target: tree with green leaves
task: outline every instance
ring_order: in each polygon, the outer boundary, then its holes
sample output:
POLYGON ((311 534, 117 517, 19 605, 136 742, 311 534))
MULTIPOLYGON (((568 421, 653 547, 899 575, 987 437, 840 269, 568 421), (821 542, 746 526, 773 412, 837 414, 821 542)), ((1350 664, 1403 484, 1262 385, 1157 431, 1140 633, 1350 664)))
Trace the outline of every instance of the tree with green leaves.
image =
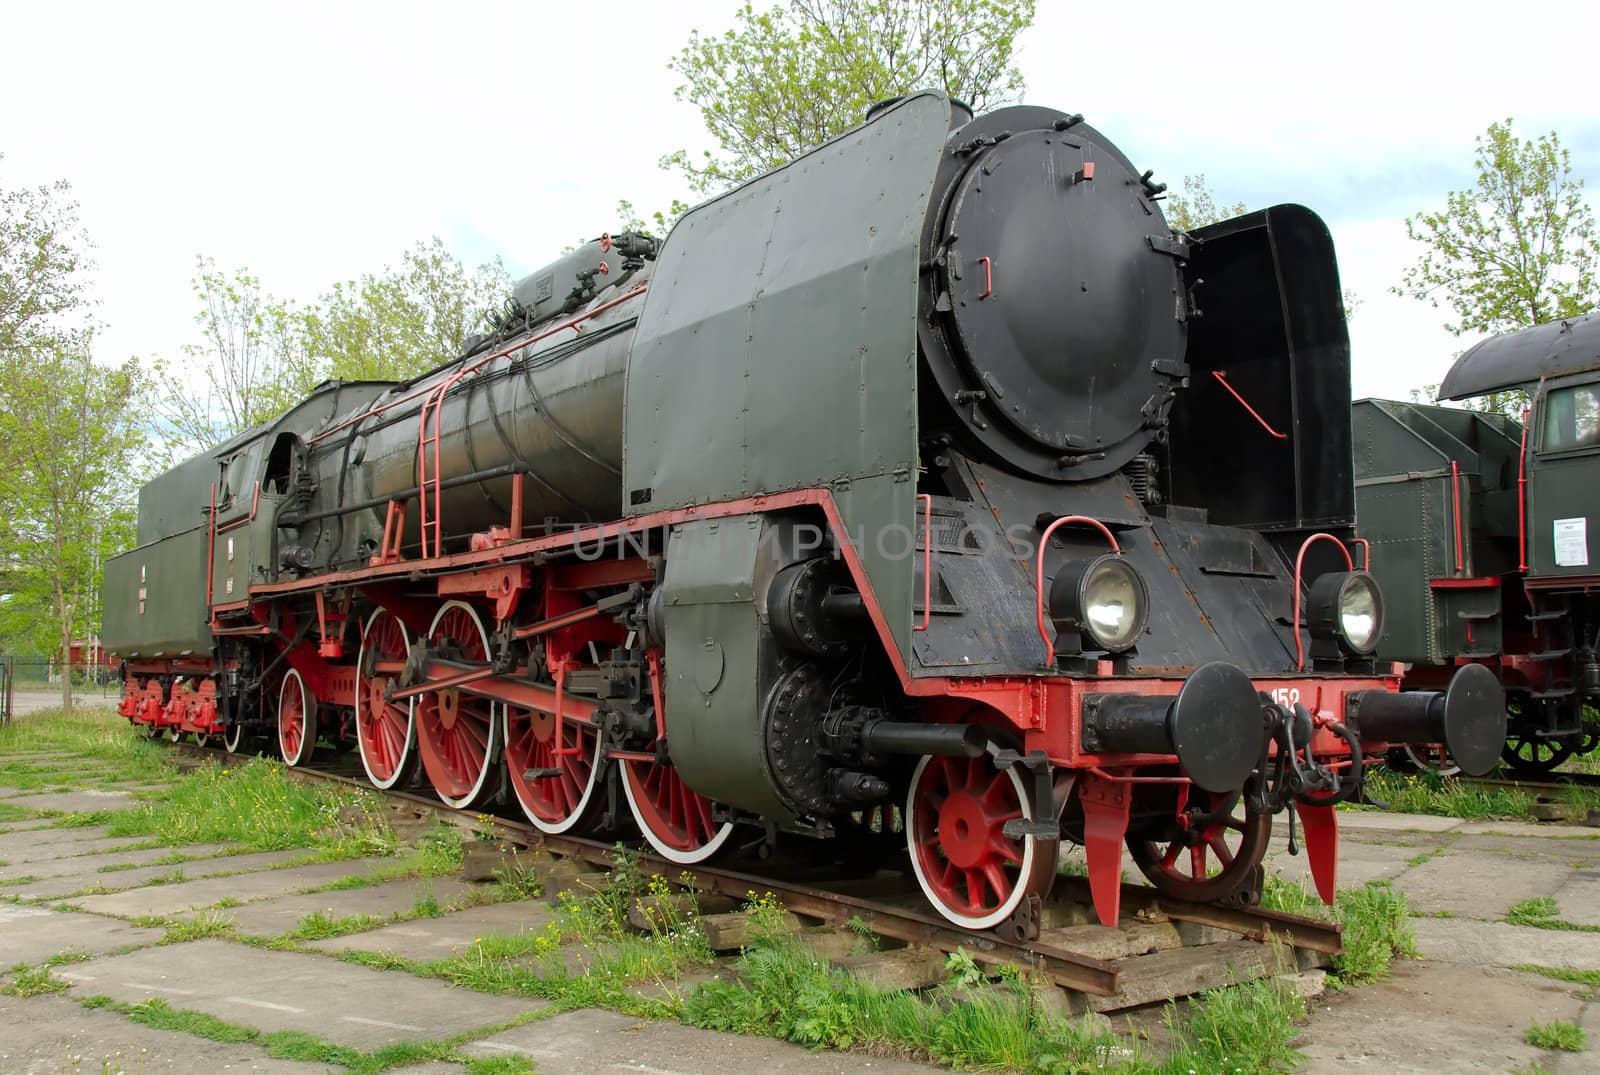
POLYGON ((1169 192, 1164 201, 1164 212, 1169 226, 1172 230, 1186 232, 1246 213, 1247 208, 1244 202, 1219 205, 1203 174, 1184 176, 1182 194, 1169 192))
POLYGON ((1445 327, 1455 335, 1504 332, 1582 314, 1600 302, 1600 248, 1593 214, 1584 197, 1583 180, 1572 174, 1570 155, 1553 131, 1532 139, 1518 139, 1510 118, 1490 125, 1476 140, 1476 181, 1471 189, 1448 192, 1443 209, 1418 213, 1406 220, 1408 237, 1422 245, 1422 253, 1393 291, 1450 310, 1445 327))
POLYGON ((89 334, 59 332, 34 345, 26 361, 10 372, 8 389, 27 405, 0 410, 0 438, 10 446, 9 465, 0 470, 0 544, 5 550, 12 594, 6 603, 6 617, 30 616, 31 636, 41 651, 61 653, 63 709, 72 712, 71 646, 74 640, 99 631, 99 596, 102 564, 113 552, 132 544, 135 515, 133 475, 148 446, 136 414, 145 383, 136 359, 117 367, 101 367, 91 359, 89 334))
POLYGON ((259 279, 243 268, 224 273, 211 259, 201 257, 192 286, 200 307, 195 317, 200 342, 185 345, 182 360, 155 359, 152 365, 156 385, 153 434, 166 448, 171 462, 198 454, 287 409, 318 381, 315 366, 304 352, 292 306, 264 290, 259 279))
POLYGON ((155 432, 173 461, 202 452, 295 406, 322 380, 401 379, 416 375, 459 355, 463 337, 486 326, 509 292, 509 281, 499 261, 470 270, 436 238, 406 250, 399 267, 336 283, 308 308, 274 296, 247 269, 224 273, 210 259, 200 258, 193 287, 200 306, 195 319, 201 340, 184 347, 181 361, 156 360, 155 432))
POLYGON ((871 104, 919 89, 938 88, 982 111, 1019 99, 1024 81, 1013 60, 1017 36, 1034 21, 1035 0, 789 0, 763 12, 746 2, 735 15, 735 27, 720 35, 695 32, 669 67, 684 79, 675 96, 696 106, 718 148, 696 161, 683 149, 662 159, 662 166, 680 170, 697 193, 709 195, 780 166, 862 121, 871 104))
POLYGON ((0 185, 0 367, 10 363, 39 339, 58 329, 61 321, 84 307, 88 241, 78 221, 76 204, 71 200, 69 184, 62 180, 46 186, 9 188, 0 185))
POLYGON ((419 374, 459 355, 464 338, 487 327, 491 316, 499 312, 510 293, 511 282, 499 259, 470 269, 436 237, 429 242, 419 242, 404 253, 399 267, 334 284, 314 306, 298 313, 297 322, 304 352, 324 375, 345 379, 399 379, 419 374))

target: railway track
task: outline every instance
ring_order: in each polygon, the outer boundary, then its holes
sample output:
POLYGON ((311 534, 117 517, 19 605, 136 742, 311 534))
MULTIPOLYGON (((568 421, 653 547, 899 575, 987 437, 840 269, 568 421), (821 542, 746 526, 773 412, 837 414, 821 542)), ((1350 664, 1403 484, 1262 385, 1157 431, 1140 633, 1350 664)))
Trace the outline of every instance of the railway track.
MULTIPOLYGON (((957 928, 921 907, 921 893, 908 880, 903 893, 861 895, 848 890, 861 884, 854 878, 799 879, 776 871, 755 871, 703 864, 686 867, 643 849, 629 852, 635 863, 676 883, 682 879, 699 890, 743 901, 751 891, 772 893, 790 912, 829 927, 843 927, 947 954, 963 948, 978 959, 1034 971, 1062 987, 1096 998, 1117 998, 1125 986, 1123 963, 1073 950, 1069 942, 1084 930, 1112 933, 1099 926, 1051 927, 1066 904, 1087 905, 1091 900, 1085 878, 1060 877, 1048 903, 1035 905, 1023 927, 975 933, 957 928)), ((1342 951, 1342 925, 1254 907, 1195 904, 1169 899, 1148 886, 1123 884, 1124 930, 1130 917, 1139 924, 1167 921, 1210 927, 1260 945, 1275 941, 1311 955, 1297 965, 1315 965, 1342 951)), ((379 795, 390 809, 418 816, 438 818, 474 834, 563 859, 609 869, 617 862, 616 844, 589 838, 546 834, 519 818, 455 810, 431 795, 399 790, 379 791, 358 774, 303 767, 285 768, 292 779, 350 787, 379 795)), ((194 758, 230 758, 221 748, 181 743, 182 750, 194 758)), ((1238 955, 1231 947, 1217 961, 1238 955)), ((1210 987, 1208 982, 1186 992, 1210 987)))

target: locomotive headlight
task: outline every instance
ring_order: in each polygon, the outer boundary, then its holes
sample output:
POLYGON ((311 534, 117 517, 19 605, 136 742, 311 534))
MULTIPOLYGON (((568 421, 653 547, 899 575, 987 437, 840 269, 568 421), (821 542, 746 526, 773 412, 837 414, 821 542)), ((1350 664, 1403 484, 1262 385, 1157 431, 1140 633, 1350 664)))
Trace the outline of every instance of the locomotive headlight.
POLYGON ((1381 592, 1375 580, 1366 572, 1335 572, 1319 576, 1311 585, 1308 603, 1307 625, 1315 639, 1335 639, 1346 652, 1360 656, 1371 654, 1382 634, 1384 612, 1381 592))
POLYGON ((1070 562, 1058 571, 1050 590, 1049 605, 1051 617, 1059 634, 1080 633, 1092 644, 1085 647, 1116 653, 1131 649, 1144 629, 1148 613, 1148 592, 1142 577, 1125 557, 1107 554, 1091 560, 1070 562))

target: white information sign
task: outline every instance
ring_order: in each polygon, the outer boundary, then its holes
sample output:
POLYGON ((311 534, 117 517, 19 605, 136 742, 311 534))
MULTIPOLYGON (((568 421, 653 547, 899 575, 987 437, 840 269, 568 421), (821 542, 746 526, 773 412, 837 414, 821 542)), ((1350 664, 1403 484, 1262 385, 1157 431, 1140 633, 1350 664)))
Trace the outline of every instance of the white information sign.
POLYGON ((1587 519, 1583 517, 1568 519, 1556 519, 1553 523, 1554 551, 1555 565, 1563 567, 1578 567, 1589 566, 1589 557, 1587 539, 1587 519))

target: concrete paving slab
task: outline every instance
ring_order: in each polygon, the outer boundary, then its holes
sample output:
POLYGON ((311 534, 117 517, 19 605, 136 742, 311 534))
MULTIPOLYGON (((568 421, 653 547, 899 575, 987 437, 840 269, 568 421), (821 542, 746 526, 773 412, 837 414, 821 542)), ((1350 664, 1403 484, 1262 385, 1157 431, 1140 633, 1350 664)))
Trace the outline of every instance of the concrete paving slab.
MULTIPOLYGON (((186 880, 264 870, 305 857, 305 849, 234 855, 102 873, 92 868, 44 879, 21 886, 0 885, 0 893, 9 893, 28 899, 50 899, 65 898, 97 887, 103 892, 118 892, 142 886, 180 872, 186 880)), ((93 856, 86 859, 70 859, 65 862, 93 862, 102 856, 93 856)))
POLYGON ((255 1075, 326 1075, 327 1065, 272 1059, 258 1045, 218 1043, 183 1033, 157 1030, 136 1024, 117 1012, 85 1009, 70 997, 50 996, 21 999, 0 997, 0 1024, 7 1028, 0 1038, 0 1070, 12 1075, 60 1075, 64 1073, 125 1072, 143 1075, 195 1075, 199 1073, 251 1073, 255 1075))
POLYGON ((1297 1070, 1308 1075, 1345 1075, 1353 1069, 1410 1075, 1433 1075, 1440 1072, 1506 1072, 1522 1070, 1541 1058, 1541 1052, 1523 1043, 1522 1036, 1531 1022, 1576 1018, 1582 1003, 1562 985, 1531 975, 1495 969, 1426 962, 1397 963, 1391 982, 1329 994, 1312 1005, 1312 1017, 1297 1046, 1308 1058, 1297 1070))
POLYGON ((198 856, 215 854, 230 846, 223 844, 196 844, 176 847, 143 848, 138 850, 109 854, 89 856, 68 855, 50 860, 35 860, 23 866, 0 868, 0 892, 6 891, 7 879, 23 874, 42 879, 80 874, 93 874, 107 866, 145 866, 176 852, 198 856))
POLYGON ((1414 911, 1447 911, 1464 917, 1499 918, 1514 904, 1530 898, 1553 895, 1572 871, 1567 865, 1535 859, 1510 861, 1501 853, 1447 850, 1408 870, 1395 881, 1395 887, 1406 895, 1414 911))
POLYGON ((164 931, 140 928, 119 920, 24 905, 0 903, 0 970, 19 962, 37 963, 52 956, 71 951, 99 954, 135 944, 152 944, 162 939, 164 931))
POLYGON ((32 819, 20 826, 21 831, 0 833, 0 857, 14 857, 16 852, 43 846, 55 846, 70 842, 80 842, 105 839, 109 836, 106 826, 101 825, 65 828, 50 826, 48 818, 32 819))
POLYGON ((1425 960, 1469 965, 1511 967, 1527 964, 1600 971, 1600 933, 1548 930, 1499 922, 1490 922, 1461 918, 1446 919, 1422 917, 1411 919, 1419 948, 1425 960))
POLYGON ((427 1040, 508 1021, 546 1002, 476 993, 449 987, 442 982, 355 966, 311 953, 273 951, 212 939, 96 959, 72 967, 74 990, 81 995, 103 994, 132 1003, 159 996, 174 1006, 199 1011, 264 1031, 301 1030, 360 1049, 372 1049, 407 1040, 427 1040))
POLYGON ((1559 906, 1559 917, 1573 922, 1600 927, 1600 869, 1574 869, 1553 895, 1559 906))
MULTIPOLYGON (((1340 888, 1357 887, 1372 881, 1391 881, 1405 872, 1417 855, 1428 854, 1431 849, 1383 844, 1362 843, 1347 839, 1341 842, 1337 868, 1337 883, 1340 888)), ((1278 873, 1285 881, 1311 883, 1309 861, 1303 848, 1298 856, 1289 856, 1285 848, 1270 849, 1264 861, 1268 873, 1278 873)))
POLYGON ((723 1034, 672 1023, 644 1020, 587 1008, 530 1023, 463 1046, 462 1051, 468 1055, 488 1056, 520 1053, 533 1059, 540 1072, 598 1075, 743 1075, 758 1071, 765 1075, 850 1075, 869 1070, 877 1075, 920 1075, 945 1070, 905 1061, 827 1051, 813 1052, 796 1045, 767 1038, 723 1034))
POLYGON ((189 910, 206 908, 227 897, 247 902, 306 890, 350 876, 370 874, 374 868, 392 861, 387 858, 375 857, 340 862, 320 863, 225 877, 210 878, 81 898, 73 902, 83 909, 94 913, 133 917, 150 914, 173 915, 189 910))
POLYGON ((1338 816, 1340 827, 1354 831, 1403 831, 1445 832, 1457 829, 1464 824, 1463 819, 1428 815, 1406 814, 1372 810, 1357 811, 1341 811, 1338 816))
POLYGON ((1465 834, 1458 837, 1451 846, 1458 850, 1492 851, 1516 857, 1542 857, 1574 865, 1600 864, 1600 841, 1577 841, 1553 838, 1546 834, 1521 836, 1494 834, 1465 834))
POLYGON ((1592 1075, 1596 1062, 1594 1050, 1600 1046, 1600 1004, 1590 1002, 1585 1005, 1578 1021, 1585 1033, 1590 1047, 1586 1052, 1575 1054, 1562 1052, 1554 1054, 1545 1061, 1546 1068, 1554 1075, 1592 1075))
POLYGON ((150 843, 147 837, 126 837, 73 840, 59 835, 73 830, 59 829, 46 830, 48 841, 52 834, 57 842, 42 842, 3 857, 12 864, 7 870, 8 875, 17 875, 20 871, 16 868, 19 863, 55 861, 64 857, 118 853, 137 850, 150 843))
POLYGON ((1523 822, 1507 820, 1464 821, 1457 830, 1463 834, 1496 834, 1519 837, 1535 836, 1579 842, 1586 841, 1600 841, 1600 830, 1554 822, 1523 822))
POLYGON ((516 901, 475 907, 430 919, 420 919, 388 926, 366 932, 312 942, 307 947, 329 952, 356 950, 387 953, 413 960, 428 962, 469 950, 476 940, 490 934, 515 936, 530 930, 537 931, 554 918, 554 912, 542 902, 516 901))
POLYGON ((334 918, 365 915, 381 918, 412 910, 419 899, 430 892, 441 905, 464 899, 472 893, 474 886, 448 878, 406 878, 366 888, 282 896, 251 903, 223 912, 231 917, 235 929, 242 934, 272 937, 294 930, 305 917, 319 912, 334 918))
POLYGON ((45 824, 47 819, 27 817, 14 820, 0 822, 0 837, 17 832, 35 829, 45 824))
POLYGON ((7 800, 8 804, 29 809, 69 812, 88 812, 131 808, 138 804, 128 792, 93 789, 86 789, 64 793, 48 793, 22 796, 7 800))

